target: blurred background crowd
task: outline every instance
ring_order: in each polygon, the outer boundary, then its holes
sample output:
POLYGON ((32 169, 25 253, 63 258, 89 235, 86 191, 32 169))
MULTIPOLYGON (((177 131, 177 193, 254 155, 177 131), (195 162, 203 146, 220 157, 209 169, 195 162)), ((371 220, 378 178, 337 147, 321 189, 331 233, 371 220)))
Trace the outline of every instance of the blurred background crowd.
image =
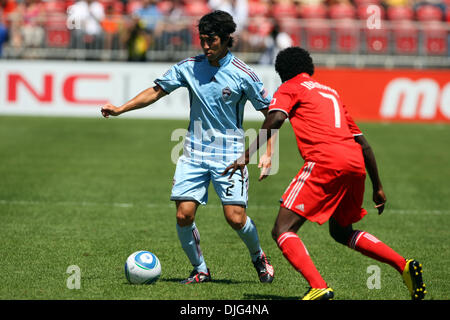
POLYGON ((15 58, 151 61, 174 61, 199 53, 198 33, 196 28, 199 17, 214 9, 220 9, 231 13, 238 25, 236 45, 233 50, 241 54, 249 63, 271 64, 278 50, 291 45, 299 45, 318 53, 340 55, 379 55, 432 56, 449 57, 450 0, 78 0, 0 0, 0 56, 6 59, 15 58))

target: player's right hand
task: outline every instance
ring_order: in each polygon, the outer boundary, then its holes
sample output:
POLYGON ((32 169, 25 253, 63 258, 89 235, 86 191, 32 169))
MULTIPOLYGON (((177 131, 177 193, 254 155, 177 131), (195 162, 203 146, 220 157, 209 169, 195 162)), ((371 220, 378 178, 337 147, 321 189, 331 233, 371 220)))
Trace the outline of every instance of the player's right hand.
POLYGON ((375 207, 378 211, 379 216, 384 210, 386 201, 387 201, 386 196, 383 190, 381 188, 377 190, 374 190, 373 195, 373 200, 375 203, 375 207))
POLYGON ((110 116, 117 116, 121 114, 120 109, 117 107, 109 103, 104 105, 101 108, 101 112, 103 117, 107 118, 110 116))

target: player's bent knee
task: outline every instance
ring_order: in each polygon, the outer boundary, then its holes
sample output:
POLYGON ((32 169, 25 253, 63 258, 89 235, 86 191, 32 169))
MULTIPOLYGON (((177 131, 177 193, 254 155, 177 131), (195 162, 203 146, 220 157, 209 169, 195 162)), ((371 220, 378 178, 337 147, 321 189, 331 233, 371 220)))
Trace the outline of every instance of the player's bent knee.
POLYGON ((337 242, 346 246, 350 237, 353 232, 353 229, 351 225, 346 227, 342 227, 340 226, 335 222, 330 221, 330 225, 329 230, 330 236, 337 242))

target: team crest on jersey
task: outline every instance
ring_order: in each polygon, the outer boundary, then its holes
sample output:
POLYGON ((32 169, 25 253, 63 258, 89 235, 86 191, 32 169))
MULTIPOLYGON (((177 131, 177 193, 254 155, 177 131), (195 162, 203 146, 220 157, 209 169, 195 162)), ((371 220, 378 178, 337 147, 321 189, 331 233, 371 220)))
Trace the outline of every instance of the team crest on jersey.
POLYGON ((222 98, 224 101, 228 100, 231 96, 232 91, 230 91, 232 90, 228 87, 222 89, 222 98))

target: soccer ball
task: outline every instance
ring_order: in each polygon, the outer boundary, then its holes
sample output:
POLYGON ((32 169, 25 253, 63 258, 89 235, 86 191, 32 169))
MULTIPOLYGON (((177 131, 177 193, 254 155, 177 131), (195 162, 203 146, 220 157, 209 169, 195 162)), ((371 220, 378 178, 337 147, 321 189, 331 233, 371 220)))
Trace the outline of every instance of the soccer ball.
POLYGON ((125 275, 128 281, 132 284, 149 284, 153 283, 158 280, 161 274, 161 264, 159 260, 156 255, 148 251, 141 250, 133 253, 128 257, 125 263, 125 275))

